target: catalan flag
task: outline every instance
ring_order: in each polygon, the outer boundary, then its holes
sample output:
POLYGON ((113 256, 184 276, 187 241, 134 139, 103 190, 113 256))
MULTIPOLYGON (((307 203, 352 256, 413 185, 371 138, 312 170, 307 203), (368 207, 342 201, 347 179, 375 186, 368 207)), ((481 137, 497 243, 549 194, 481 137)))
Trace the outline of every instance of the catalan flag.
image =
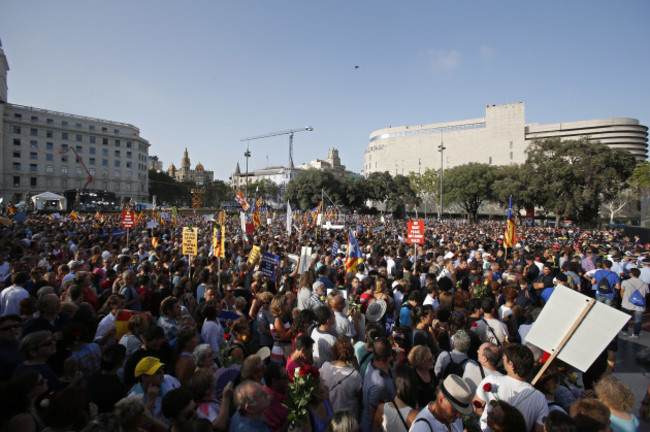
POLYGON ((256 202, 256 209, 259 211, 263 203, 263 198, 261 197, 260 196, 256 202))
POLYGON ((255 226, 255 228, 258 228, 261 224, 260 214, 259 210, 255 210, 253 213, 253 222, 255 226))
POLYGON ((152 247, 155 249, 158 246, 159 242, 159 238, 157 237, 153 237, 151 240, 152 247))
POLYGON ((143 216, 143 212, 141 211, 137 217, 135 221, 136 224, 140 222, 143 216))
POLYGON ((505 233, 504 248, 510 248, 514 246, 516 239, 515 227, 515 223, 514 216, 512 210, 512 197, 510 197, 507 218, 507 223, 505 233))
POLYGON ((352 272, 356 272, 357 265, 363 262, 363 256, 358 244, 352 232, 350 232, 347 248, 345 262, 345 273, 352 272))
POLYGON ((10 204, 7 209, 11 215, 16 215, 14 214, 18 213, 18 209, 12 204, 10 204))
POLYGON ((72 210, 69 215, 69 217, 75 220, 75 221, 79 221, 79 218, 77 214, 74 210, 72 210))
POLYGON ((101 223, 105 222, 103 217, 99 211, 97 211, 95 215, 95 219, 101 223))

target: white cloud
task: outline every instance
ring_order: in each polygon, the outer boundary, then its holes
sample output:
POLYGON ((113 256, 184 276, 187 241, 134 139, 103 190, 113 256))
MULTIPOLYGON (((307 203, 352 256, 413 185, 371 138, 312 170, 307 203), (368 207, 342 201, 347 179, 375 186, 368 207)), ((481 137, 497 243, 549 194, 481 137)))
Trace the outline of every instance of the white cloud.
POLYGON ((436 49, 430 49, 428 53, 432 63, 432 69, 438 71, 451 71, 457 69, 460 63, 461 57, 461 53, 456 50, 448 50, 448 51, 436 49))
POLYGON ((491 47, 486 45, 482 45, 480 48, 480 53, 484 60, 490 60, 494 57, 495 53, 495 49, 491 47))

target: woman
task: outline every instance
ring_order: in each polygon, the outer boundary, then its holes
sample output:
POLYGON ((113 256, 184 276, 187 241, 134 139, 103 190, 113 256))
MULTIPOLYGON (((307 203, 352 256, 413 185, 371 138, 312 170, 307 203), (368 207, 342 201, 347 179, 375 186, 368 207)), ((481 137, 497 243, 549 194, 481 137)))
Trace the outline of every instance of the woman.
POLYGON ((513 309, 515 305, 515 301, 518 297, 518 293, 516 289, 512 287, 508 287, 504 289, 503 296, 506 302, 498 308, 498 313, 499 319, 507 325, 509 325, 513 314, 513 309))
POLYGON ((194 372, 196 368, 196 364, 193 357, 193 352, 200 342, 198 334, 194 327, 185 327, 179 331, 176 339, 175 354, 175 366, 176 376, 182 386, 187 382, 194 372))
POLYGON ((639 431, 640 425, 639 419, 635 415, 631 414, 631 410, 636 407, 636 402, 633 391, 618 379, 612 375, 608 375, 601 379, 594 388, 597 396, 610 410, 610 415, 611 427, 614 432, 634 432, 639 431))
POLYGON ((286 369, 291 381, 293 379, 296 368, 301 368, 307 365, 311 365, 314 363, 313 356, 313 347, 314 341, 310 336, 303 334, 296 339, 296 349, 291 355, 286 364, 286 369))
POLYGON ((386 313, 392 315, 394 310, 394 299, 386 294, 387 290, 387 285, 385 279, 379 279, 376 281, 375 288, 373 293, 373 297, 378 300, 384 300, 387 305, 387 309, 386 313))
POLYGON ((4 400, 0 404, 0 409, 2 413, 0 424, 1 429, 7 431, 38 432, 43 428, 40 418, 35 407, 35 403, 38 398, 47 391, 47 381, 38 371, 28 369, 17 375, 14 375, 9 382, 3 384, 0 388, 0 397, 4 400))
POLYGON ((214 361, 214 353, 210 345, 206 343, 200 344, 194 349, 192 353, 194 361, 198 370, 202 368, 206 369, 207 368, 212 369, 214 373, 218 368, 214 361))
POLYGON ((92 342, 92 337, 88 334, 88 330, 81 322, 73 322, 70 327, 66 328, 63 333, 64 342, 71 352, 71 355, 64 361, 63 370, 63 376, 71 376, 78 371, 83 374, 83 378, 80 384, 85 387, 88 379, 100 373, 102 352, 100 345, 96 343, 92 342))
POLYGON ((414 311, 415 321, 417 323, 413 332, 413 346, 422 345, 427 346, 432 353, 438 353, 440 350, 436 339, 433 332, 432 325, 435 315, 433 306, 429 305, 420 305, 415 307, 414 311))
POLYGON ((322 377, 319 377, 319 384, 318 391, 312 396, 307 407, 307 412, 312 428, 312 432, 324 432, 327 425, 334 412, 329 399, 329 391, 322 377))
POLYGON ((246 341, 250 340, 251 336, 250 327, 246 317, 241 317, 231 323, 231 328, 230 339, 232 340, 228 349, 226 350, 225 355, 231 357, 231 359, 240 364, 242 364, 244 360, 250 353, 246 345, 246 341))
POLYGON ((426 406, 431 401, 436 389, 438 382, 433 371, 435 364, 434 357, 429 348, 423 345, 418 345, 412 349, 408 356, 409 363, 415 371, 415 398, 417 407, 422 408, 426 406))
POLYGON ((336 341, 331 349, 334 361, 324 363, 320 370, 321 375, 325 382, 330 392, 330 401, 335 412, 340 410, 349 409, 354 412, 356 418, 360 418, 360 413, 359 409, 363 384, 361 376, 357 369, 358 365, 354 354, 354 350, 349 338, 345 337, 336 341))
POLYGON ((199 283, 196 290, 196 295, 197 303, 201 303, 205 297, 205 291, 208 286, 213 283, 212 273, 210 272, 209 268, 203 268, 199 274, 199 283))
MULTIPOLYGON (((415 384, 415 378, 413 370, 409 367, 405 365, 400 365, 395 368, 394 375, 394 380, 396 395, 394 399, 378 405, 373 422, 375 431, 392 432, 407 432, 418 414, 418 410, 414 409, 416 402, 415 393, 411 390, 415 384)), ((434 393, 431 393, 429 398, 431 398, 434 393)))
POLYGON ((499 400, 492 410, 489 411, 487 415, 487 424, 490 430, 506 432, 518 432, 527 430, 525 420, 521 412, 515 407, 501 400, 499 400))
POLYGON ((228 427, 230 404, 230 394, 232 391, 232 383, 225 387, 221 403, 214 399, 214 393, 217 383, 212 369, 198 369, 186 384, 186 388, 192 393, 192 397, 197 405, 197 413, 198 417, 208 419, 216 430, 224 430, 228 427))
POLYGON ((128 333, 124 334, 118 343, 126 347, 126 355, 125 362, 129 359, 134 352, 141 348, 144 343, 142 336, 147 329, 149 324, 148 317, 144 314, 136 314, 130 318, 127 325, 128 329, 128 333))
POLYGON ((280 363, 285 363, 291 354, 291 325, 287 318, 291 308, 291 304, 287 296, 283 295, 275 295, 271 301, 270 310, 274 317, 273 324, 269 327, 273 338, 273 345, 271 355, 271 360, 280 363))
POLYGON ((236 299, 234 294, 235 288, 230 282, 226 285, 222 285, 224 289, 223 297, 221 301, 221 306, 223 310, 234 312, 235 310, 235 305, 236 299))
POLYGON ((266 291, 260 293, 255 301, 259 301, 259 308, 256 315, 251 315, 251 317, 256 316, 257 327, 259 335, 259 340, 260 346, 265 346, 271 348, 273 345, 273 336, 271 332, 271 325, 274 321, 274 317, 271 313, 270 306, 273 296, 270 292, 266 291))

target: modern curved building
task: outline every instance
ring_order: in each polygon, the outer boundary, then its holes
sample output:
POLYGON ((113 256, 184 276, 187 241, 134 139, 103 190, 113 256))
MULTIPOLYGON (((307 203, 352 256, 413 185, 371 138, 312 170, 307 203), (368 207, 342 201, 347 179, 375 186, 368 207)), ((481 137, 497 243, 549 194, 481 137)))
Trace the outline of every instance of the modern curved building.
POLYGON ((648 135, 648 126, 640 125, 638 120, 629 118, 615 118, 542 125, 525 123, 525 106, 523 102, 500 105, 487 105, 484 118, 415 126, 392 127, 375 131, 370 134, 370 142, 365 152, 364 175, 387 171, 393 174, 423 173, 427 168, 440 169, 441 163, 447 168, 474 162, 502 165, 525 162, 527 148, 533 140, 550 138, 571 139, 586 138, 591 141, 599 141, 613 148, 627 149, 641 162, 647 159, 648 135), (441 144, 443 148, 442 156, 440 150, 441 144))

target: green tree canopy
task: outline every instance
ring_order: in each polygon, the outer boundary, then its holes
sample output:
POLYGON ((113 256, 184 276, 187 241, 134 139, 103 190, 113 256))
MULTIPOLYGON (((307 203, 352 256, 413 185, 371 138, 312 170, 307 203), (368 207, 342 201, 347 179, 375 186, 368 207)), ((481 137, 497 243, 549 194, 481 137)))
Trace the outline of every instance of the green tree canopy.
POLYGON ((443 193, 447 196, 450 201, 458 204, 467 212, 470 224, 478 222, 478 209, 483 202, 493 199, 493 190, 492 185, 495 178, 495 169, 492 165, 477 163, 470 163, 452 168, 445 171, 443 179, 443 193))

